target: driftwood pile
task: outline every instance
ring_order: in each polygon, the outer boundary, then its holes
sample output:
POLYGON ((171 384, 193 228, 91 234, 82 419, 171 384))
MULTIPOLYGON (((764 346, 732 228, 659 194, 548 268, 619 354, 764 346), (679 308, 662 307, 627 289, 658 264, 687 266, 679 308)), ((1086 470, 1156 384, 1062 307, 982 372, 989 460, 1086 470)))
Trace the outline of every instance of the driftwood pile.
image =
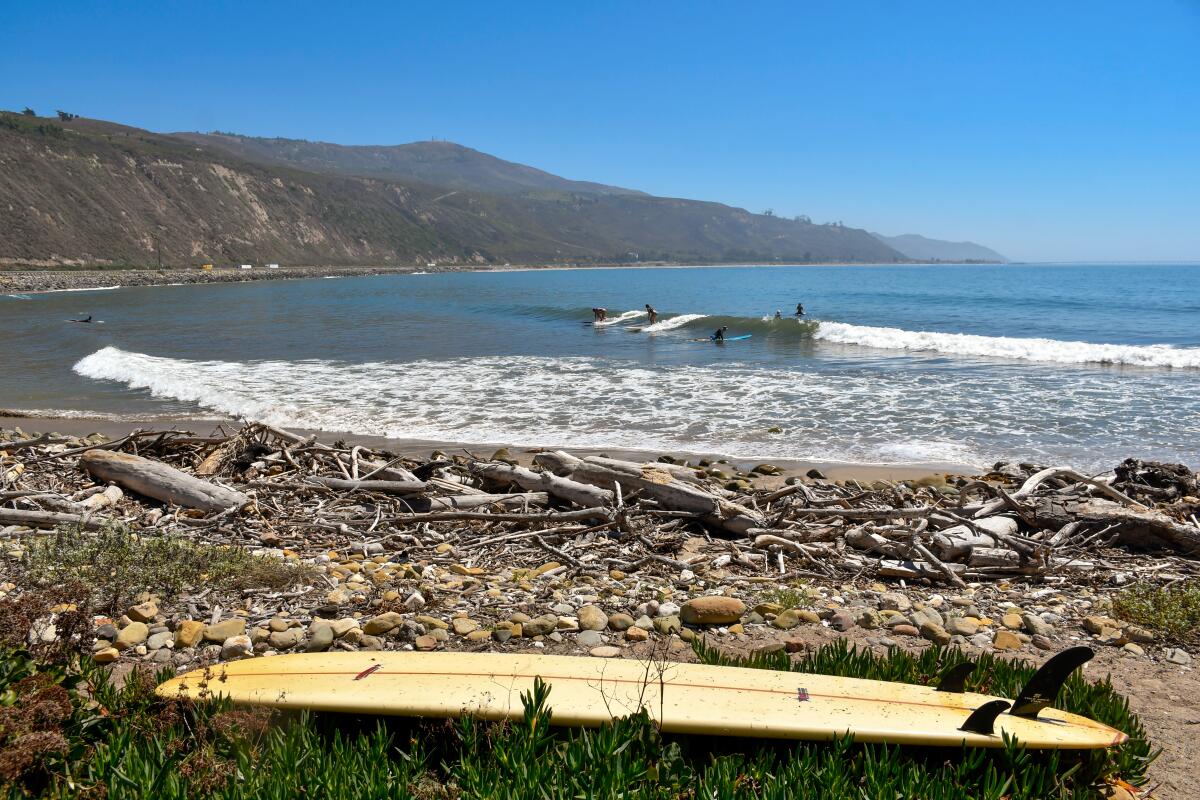
POLYGON ((1200 486, 1187 467, 1126 461, 1109 477, 1088 477, 1066 468, 1001 465, 984 477, 863 485, 808 476, 771 489, 749 489, 685 464, 577 457, 562 451, 538 452, 530 466, 457 454, 417 461, 358 446, 330 445, 265 424, 251 424, 231 434, 200 437, 184 431, 138 431, 115 441, 36 438, 0 442, 0 533, 72 525, 93 530, 110 521, 210 542, 311 552, 317 547, 376 553, 404 552, 436 563, 447 562, 436 546, 452 543, 456 560, 493 568, 539 553, 558 562, 560 572, 652 571, 694 576, 719 571, 722 582, 769 582, 801 577, 844 580, 873 576, 954 585, 1005 578, 1092 583, 1139 567, 1164 575, 1194 575, 1200 550, 1200 486), (702 535, 709 543, 703 551, 680 555, 681 542, 702 535))

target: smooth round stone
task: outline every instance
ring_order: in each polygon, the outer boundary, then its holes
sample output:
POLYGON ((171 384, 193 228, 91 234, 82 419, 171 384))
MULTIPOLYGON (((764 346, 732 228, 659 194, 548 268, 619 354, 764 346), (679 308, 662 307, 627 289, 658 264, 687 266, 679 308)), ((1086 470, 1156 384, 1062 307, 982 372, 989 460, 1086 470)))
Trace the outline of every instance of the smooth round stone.
POLYGON ((620 648, 609 645, 604 645, 591 648, 588 655, 599 658, 611 658, 619 656, 621 652, 620 648))

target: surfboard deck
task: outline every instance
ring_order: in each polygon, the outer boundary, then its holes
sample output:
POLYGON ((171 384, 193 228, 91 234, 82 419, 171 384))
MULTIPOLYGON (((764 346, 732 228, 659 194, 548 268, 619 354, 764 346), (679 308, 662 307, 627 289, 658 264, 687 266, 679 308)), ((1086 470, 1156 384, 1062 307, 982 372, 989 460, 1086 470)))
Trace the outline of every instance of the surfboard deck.
POLYGON ((825 740, 851 732, 857 741, 916 745, 1002 747, 1004 732, 1035 749, 1095 749, 1123 744, 1127 735, 1098 722, 1051 708, 1042 709, 1036 720, 1000 713, 991 735, 960 730, 975 709, 999 698, 914 685, 809 674, 704 665, 518 654, 364 652, 284 655, 225 663, 179 676, 158 686, 159 696, 197 699, 219 695, 241 704, 320 711, 441 718, 473 716, 491 720, 516 720, 524 713, 520 694, 531 691, 537 676, 550 685, 549 702, 555 725, 593 727, 644 708, 666 732, 782 739, 825 740))

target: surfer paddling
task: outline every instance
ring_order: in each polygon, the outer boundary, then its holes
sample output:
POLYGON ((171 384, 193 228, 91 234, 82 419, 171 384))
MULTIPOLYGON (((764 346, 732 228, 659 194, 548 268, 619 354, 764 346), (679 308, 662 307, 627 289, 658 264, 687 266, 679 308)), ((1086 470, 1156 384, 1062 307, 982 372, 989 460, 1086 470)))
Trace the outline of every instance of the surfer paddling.
POLYGON ((646 304, 645 308, 648 315, 650 325, 654 325, 657 321, 658 317, 658 313, 650 304, 646 304))
POLYGON ((605 308, 595 307, 591 309, 594 316, 594 321, 597 322, 606 321, 607 317, 607 311, 605 308))
POLYGON ((93 315, 89 315, 85 318, 79 319, 72 319, 68 321, 76 323, 93 323, 93 315))

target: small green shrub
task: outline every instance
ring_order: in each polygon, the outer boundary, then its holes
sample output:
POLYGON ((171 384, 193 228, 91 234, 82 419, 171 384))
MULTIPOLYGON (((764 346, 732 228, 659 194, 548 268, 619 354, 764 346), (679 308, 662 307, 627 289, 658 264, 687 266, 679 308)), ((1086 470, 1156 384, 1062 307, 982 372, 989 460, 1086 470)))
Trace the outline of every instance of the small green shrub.
POLYGON ((1176 641, 1200 641, 1200 579, 1191 579, 1173 585, 1159 586, 1148 583, 1138 583, 1121 590, 1113 598, 1112 609, 1115 616, 1124 621, 1131 622, 1157 631, 1176 641))
POLYGON ((119 614, 141 593, 148 592, 168 601, 185 590, 202 585, 219 590, 238 591, 254 588, 284 590, 310 579, 312 575, 312 566, 275 557, 254 556, 242 548, 198 544, 179 537, 137 534, 120 525, 109 525, 94 534, 63 527, 50 536, 36 536, 25 539, 22 565, 29 582, 42 587, 59 585, 70 579, 84 587, 87 597, 80 597, 97 610, 110 614, 119 614))
POLYGON ((803 588, 778 587, 763 592, 759 597, 759 603, 776 603, 785 609, 802 609, 809 608, 812 604, 812 600, 805 592, 803 588))

